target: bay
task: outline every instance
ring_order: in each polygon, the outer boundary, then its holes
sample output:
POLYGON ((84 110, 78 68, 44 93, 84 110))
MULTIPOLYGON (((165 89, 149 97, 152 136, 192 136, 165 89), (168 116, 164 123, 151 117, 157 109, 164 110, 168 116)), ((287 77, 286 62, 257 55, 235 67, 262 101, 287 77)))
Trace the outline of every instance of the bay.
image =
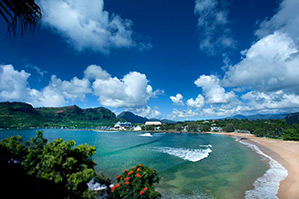
MULTIPOLYGON (((187 134, 161 133, 147 134, 139 132, 98 132, 85 130, 40 129, 44 132, 44 137, 51 141, 57 138, 61 138, 65 140, 75 140, 77 144, 82 144, 87 143, 95 146, 97 151, 93 158, 97 162, 96 171, 101 171, 115 182, 115 176, 122 173, 124 169, 128 169, 140 163, 151 168, 156 169, 161 178, 159 185, 157 185, 157 190, 161 192, 164 198, 213 198, 236 199, 244 198, 245 191, 253 188, 252 185, 257 178, 263 175, 268 168, 267 161, 249 148, 241 144, 230 137, 222 135, 200 134, 187 134)), ((28 140, 36 135, 36 130, 0 130, 0 139, 16 135, 22 136, 24 140, 28 140)))

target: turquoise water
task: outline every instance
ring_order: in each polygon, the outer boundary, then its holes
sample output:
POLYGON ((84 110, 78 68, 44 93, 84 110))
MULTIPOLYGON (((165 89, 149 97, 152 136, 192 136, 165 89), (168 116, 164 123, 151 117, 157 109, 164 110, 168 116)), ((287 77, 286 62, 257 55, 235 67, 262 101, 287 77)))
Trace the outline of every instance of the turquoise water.
MULTIPOLYGON (((49 129, 44 129, 44 136, 50 141, 60 137, 66 140, 71 139, 75 140, 77 144, 87 143, 95 146, 97 151, 93 158, 97 163, 96 170, 101 171, 107 176, 113 179, 124 170, 134 166, 138 163, 156 169, 161 178, 160 183, 156 188, 162 193, 164 198, 211 198, 236 199, 244 198, 245 191, 253 188, 252 185, 257 178, 262 176, 268 168, 267 161, 249 148, 237 142, 233 138, 222 135, 198 134, 180 134, 160 133, 152 134, 152 136, 140 136, 144 133, 128 132, 102 132, 71 130, 49 129)), ((0 133, 0 139, 14 135, 20 135, 26 140, 36 135, 35 130, 2 130, 0 133)))

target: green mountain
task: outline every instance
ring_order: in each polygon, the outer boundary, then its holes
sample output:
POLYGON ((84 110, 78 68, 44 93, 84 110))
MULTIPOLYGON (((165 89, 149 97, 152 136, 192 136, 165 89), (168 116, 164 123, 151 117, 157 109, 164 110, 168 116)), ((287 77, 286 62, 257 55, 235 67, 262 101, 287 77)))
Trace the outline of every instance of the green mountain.
POLYGON ((87 127, 108 126, 112 126, 119 120, 113 112, 108 109, 102 107, 94 108, 82 109, 75 105, 73 106, 62 107, 52 108, 34 108, 30 105, 25 103, 17 102, 0 102, 0 128, 17 128, 40 127, 87 127))
POLYGON ((136 115, 134 113, 126 111, 123 111, 122 113, 117 116, 120 118, 122 118, 127 121, 133 123, 144 123, 149 120, 147 118, 136 115))

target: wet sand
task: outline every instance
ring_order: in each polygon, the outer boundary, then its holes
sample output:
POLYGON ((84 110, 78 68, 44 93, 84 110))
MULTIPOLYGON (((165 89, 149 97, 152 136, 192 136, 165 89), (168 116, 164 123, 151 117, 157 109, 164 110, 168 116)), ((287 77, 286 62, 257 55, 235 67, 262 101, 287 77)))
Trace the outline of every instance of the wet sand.
POLYGON ((285 180, 281 181, 277 197, 281 199, 294 199, 299 198, 299 142, 293 141, 286 141, 267 138, 263 138, 257 137, 253 135, 233 133, 213 133, 214 134, 222 134, 230 136, 233 136, 241 138, 248 138, 241 141, 252 143, 259 147, 263 152, 271 157, 277 161, 282 165, 288 170, 288 175, 285 180))

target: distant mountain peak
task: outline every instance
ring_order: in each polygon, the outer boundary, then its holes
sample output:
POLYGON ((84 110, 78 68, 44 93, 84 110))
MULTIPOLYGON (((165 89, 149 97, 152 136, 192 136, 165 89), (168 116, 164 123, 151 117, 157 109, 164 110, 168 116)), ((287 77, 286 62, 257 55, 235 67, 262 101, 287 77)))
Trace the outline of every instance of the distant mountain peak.
POLYGON ((144 117, 139 116, 131 112, 128 111, 124 111, 118 115, 118 117, 123 119, 129 122, 134 123, 145 123, 148 119, 144 117))

